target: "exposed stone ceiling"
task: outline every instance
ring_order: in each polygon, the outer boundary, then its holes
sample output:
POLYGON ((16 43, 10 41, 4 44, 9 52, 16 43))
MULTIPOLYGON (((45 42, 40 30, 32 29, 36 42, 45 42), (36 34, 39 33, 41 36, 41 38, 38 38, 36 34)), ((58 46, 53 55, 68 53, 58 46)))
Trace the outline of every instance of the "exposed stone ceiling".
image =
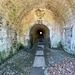
MULTIPOLYGON (((25 28, 27 27, 25 26, 26 27, 22 26, 23 25, 28 25, 36 20, 37 19, 33 17, 36 15, 34 15, 36 10, 39 8, 40 9, 44 10, 46 12, 46 16, 48 17, 44 17, 45 19, 46 20, 50 22, 52 24, 54 21, 60 24, 61 26, 63 22, 64 23, 68 24, 66 23, 72 19, 75 19, 75 12, 74 14, 75 10, 75 0, 0 0, 0 14, 3 15, 4 18, 8 21, 10 21, 8 22, 12 25, 17 29, 19 29, 21 26, 25 28), (74 15, 73 16, 73 17, 70 16, 74 15), (50 10, 50 15, 49 13, 50 10)), ((70 21, 69 25, 71 23, 70 21)))

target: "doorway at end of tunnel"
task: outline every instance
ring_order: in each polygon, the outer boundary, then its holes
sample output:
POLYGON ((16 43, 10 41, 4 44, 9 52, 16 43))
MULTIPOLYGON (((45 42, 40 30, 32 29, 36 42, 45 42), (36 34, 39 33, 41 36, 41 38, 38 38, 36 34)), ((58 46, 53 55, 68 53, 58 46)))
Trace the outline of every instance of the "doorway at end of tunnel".
POLYGON ((30 43, 32 47, 35 43, 42 42, 46 44, 50 45, 50 31, 48 27, 44 25, 40 24, 37 24, 33 26, 30 30, 30 43))

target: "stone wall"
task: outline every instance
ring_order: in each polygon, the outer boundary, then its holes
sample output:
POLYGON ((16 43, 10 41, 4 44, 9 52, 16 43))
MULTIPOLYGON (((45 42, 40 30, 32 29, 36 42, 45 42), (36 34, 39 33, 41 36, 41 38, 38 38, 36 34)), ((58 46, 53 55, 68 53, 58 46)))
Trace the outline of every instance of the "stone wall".
POLYGON ((18 44, 17 36, 17 32, 12 28, 11 27, 5 19, 3 19, 0 15, 0 64, 2 60, 3 61, 4 60, 10 56, 14 55, 13 54, 17 52, 17 42, 18 44))
POLYGON ((72 35, 71 43, 71 47, 72 53, 74 53, 75 55, 75 26, 73 26, 72 35))
POLYGON ((69 26, 71 27, 67 27, 63 28, 63 38, 62 42, 64 50, 68 52, 69 53, 75 54, 75 26, 69 26))
POLYGON ((35 25, 35 21, 39 20, 39 16, 40 17, 42 18, 40 19, 44 21, 43 24, 44 25, 48 27, 50 31, 50 35, 48 36, 50 36, 51 46, 53 48, 57 48, 59 45, 61 41, 63 46, 63 47, 67 52, 75 54, 74 51, 75 53, 75 0, 27 0, 29 1, 25 0, 10 0, 12 1, 6 0, 0 0, 0 14, 1 14, 9 21, 11 25, 8 25, 7 27, 7 23, 5 19, 2 19, 2 17, 0 17, 0 54, 1 52, 0 59, 1 62, 1 56, 4 59, 5 58, 12 54, 14 54, 16 52, 16 48, 20 46, 17 44, 22 43, 25 47, 29 46, 29 44, 30 36, 29 38, 30 28, 34 25, 35 25), (36 13, 36 9, 37 11, 39 7, 39 13, 36 13), (32 24, 33 22, 34 24, 32 24), (12 28, 13 27, 15 28, 12 28))

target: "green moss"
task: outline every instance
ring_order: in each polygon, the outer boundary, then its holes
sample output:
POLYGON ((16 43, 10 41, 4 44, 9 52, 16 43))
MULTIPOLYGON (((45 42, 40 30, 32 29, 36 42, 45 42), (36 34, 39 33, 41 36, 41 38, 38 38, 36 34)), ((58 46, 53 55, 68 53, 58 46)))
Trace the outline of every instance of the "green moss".
POLYGON ((1 63, 1 51, 0 53, 0 65, 1 63))
POLYGON ((68 0, 72 8, 73 7, 74 9, 74 6, 71 1, 72 0, 68 0))
POLYGON ((24 49, 27 50, 27 49, 23 44, 19 43, 18 44, 16 40, 13 45, 11 46, 13 47, 7 48, 7 49, 2 51, 1 53, 0 51, 0 64, 4 62, 9 58, 20 51, 20 50, 24 49))
POLYGON ((13 51, 12 46, 10 49, 9 56, 12 56, 13 55, 13 51))
POLYGON ((4 49, 1 53, 1 58, 2 60, 6 58, 6 53, 4 49))
POLYGON ((6 60, 9 55, 9 53, 4 50, 1 52, 1 63, 2 63, 6 60))
POLYGON ((20 50, 25 48, 23 44, 19 43, 19 50, 20 50))
POLYGON ((59 48, 63 48, 63 46, 60 41, 57 46, 59 48))
POLYGON ((15 15, 16 17, 17 7, 15 6, 13 6, 13 8, 10 13, 9 16, 9 20, 12 20, 14 17, 15 15))
POLYGON ((12 46, 12 50, 11 53, 13 54, 17 53, 17 49, 18 45, 17 46, 17 41, 15 41, 12 46))
POLYGON ((2 21, 2 16, 0 16, 0 21, 2 21))

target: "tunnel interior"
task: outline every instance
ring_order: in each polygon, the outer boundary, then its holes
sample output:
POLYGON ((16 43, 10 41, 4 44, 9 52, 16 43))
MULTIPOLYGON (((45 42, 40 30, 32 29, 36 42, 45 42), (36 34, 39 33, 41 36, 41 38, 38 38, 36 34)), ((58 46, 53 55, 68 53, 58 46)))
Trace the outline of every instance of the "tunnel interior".
POLYGON ((50 30, 44 25, 40 25, 42 24, 38 25, 35 25, 31 28, 30 33, 30 43, 32 47, 35 43, 42 42, 48 42, 46 43, 50 42, 50 30))

